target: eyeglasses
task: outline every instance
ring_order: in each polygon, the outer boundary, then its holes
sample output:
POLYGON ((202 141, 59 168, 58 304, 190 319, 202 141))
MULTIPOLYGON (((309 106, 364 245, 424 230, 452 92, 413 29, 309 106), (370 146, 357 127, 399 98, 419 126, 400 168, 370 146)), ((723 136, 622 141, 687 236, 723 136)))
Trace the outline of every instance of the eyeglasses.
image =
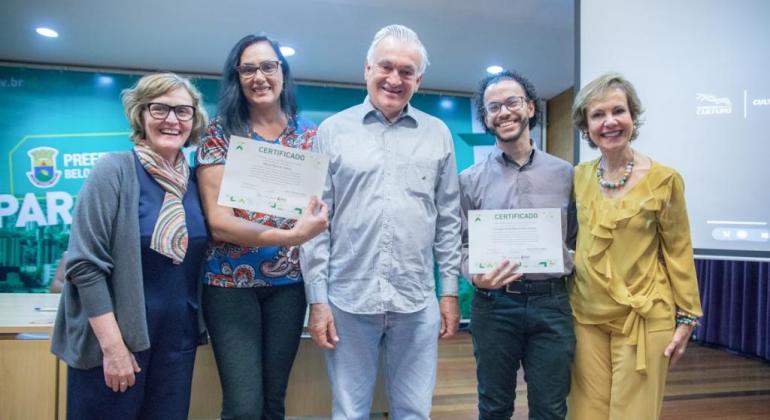
POLYGON ((173 111, 178 121, 190 121, 195 115, 195 107, 188 105, 182 105, 172 106, 161 103, 147 103, 147 109, 152 117, 159 120, 165 120, 171 111, 173 111))
POLYGON ((526 97, 522 96, 512 96, 505 99, 504 102, 491 102, 484 105, 485 109, 488 114, 491 115, 497 114, 501 109, 503 105, 510 111, 516 111, 522 108, 523 105, 528 101, 526 97))
POLYGON ((236 71, 239 73, 242 78, 248 79, 253 77, 256 75, 257 71, 261 70, 264 75, 270 75, 276 73, 280 67, 281 62, 278 60, 267 60, 257 64, 259 65, 246 64, 235 66, 236 71))

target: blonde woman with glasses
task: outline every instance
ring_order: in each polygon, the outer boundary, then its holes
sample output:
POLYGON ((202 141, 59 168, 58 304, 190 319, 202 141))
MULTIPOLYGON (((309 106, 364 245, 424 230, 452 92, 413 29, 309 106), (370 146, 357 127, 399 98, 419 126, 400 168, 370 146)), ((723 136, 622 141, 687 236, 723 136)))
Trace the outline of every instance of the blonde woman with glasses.
POLYGON ((198 312, 199 274, 208 238, 195 177, 181 151, 184 145, 196 144, 207 123, 207 115, 199 92, 187 79, 168 73, 145 76, 122 94, 124 108, 131 126, 133 151, 106 155, 99 160, 79 193, 72 224, 66 260, 65 281, 52 339, 52 351, 68 365, 67 417, 71 419, 187 419, 196 348, 205 332, 198 312))

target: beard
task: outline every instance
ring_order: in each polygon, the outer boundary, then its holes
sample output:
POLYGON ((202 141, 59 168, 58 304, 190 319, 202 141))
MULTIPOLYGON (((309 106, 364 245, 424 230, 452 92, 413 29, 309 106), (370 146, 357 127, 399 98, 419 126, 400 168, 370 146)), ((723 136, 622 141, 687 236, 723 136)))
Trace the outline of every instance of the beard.
POLYGON ((521 137, 525 130, 529 130, 529 119, 526 115, 522 115, 519 121, 519 129, 515 132, 506 136, 501 135, 494 127, 490 129, 491 133, 495 136, 497 140, 503 143, 509 143, 516 142, 521 137))

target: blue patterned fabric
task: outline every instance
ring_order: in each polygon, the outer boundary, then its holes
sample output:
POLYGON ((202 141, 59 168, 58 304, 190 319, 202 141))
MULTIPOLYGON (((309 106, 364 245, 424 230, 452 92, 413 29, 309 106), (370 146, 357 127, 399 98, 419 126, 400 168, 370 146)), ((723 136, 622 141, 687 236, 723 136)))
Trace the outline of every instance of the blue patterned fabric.
MULTIPOLYGON (((203 283, 211 286, 243 288, 286 285, 297 283, 302 281, 299 263, 299 247, 241 247, 234 244, 222 242, 212 242, 207 252, 203 276, 203 283)), ((220 118, 216 117, 209 125, 196 155, 197 166, 225 164, 230 137, 225 132, 220 118)), ((311 148, 316 135, 316 128, 313 123, 301 117, 297 116, 290 120, 285 130, 277 139, 269 140, 252 131, 248 136, 257 141, 261 141, 306 150, 311 148)), ((237 209, 233 209, 235 216, 261 224, 282 229, 291 229, 296 221, 260 213, 237 209)))

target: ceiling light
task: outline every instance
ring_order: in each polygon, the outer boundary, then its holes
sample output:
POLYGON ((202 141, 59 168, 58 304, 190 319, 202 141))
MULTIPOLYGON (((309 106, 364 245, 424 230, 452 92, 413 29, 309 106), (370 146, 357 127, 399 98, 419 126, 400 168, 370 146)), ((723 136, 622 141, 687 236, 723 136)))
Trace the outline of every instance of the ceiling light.
POLYGON ((291 47, 285 46, 281 46, 280 49, 281 53, 286 57, 289 57, 294 55, 295 53, 295 49, 291 47))
POLYGON ((36 32, 40 35, 51 38, 56 38, 60 35, 54 30, 49 28, 43 27, 38 27, 37 29, 36 27, 36 32))
POLYGON ((113 77, 105 75, 97 75, 96 79, 99 86, 106 87, 112 86, 114 84, 114 80, 113 77))
POLYGON ((503 71, 503 69, 501 66, 497 65, 492 65, 486 68, 487 73, 494 75, 499 73, 503 71))

